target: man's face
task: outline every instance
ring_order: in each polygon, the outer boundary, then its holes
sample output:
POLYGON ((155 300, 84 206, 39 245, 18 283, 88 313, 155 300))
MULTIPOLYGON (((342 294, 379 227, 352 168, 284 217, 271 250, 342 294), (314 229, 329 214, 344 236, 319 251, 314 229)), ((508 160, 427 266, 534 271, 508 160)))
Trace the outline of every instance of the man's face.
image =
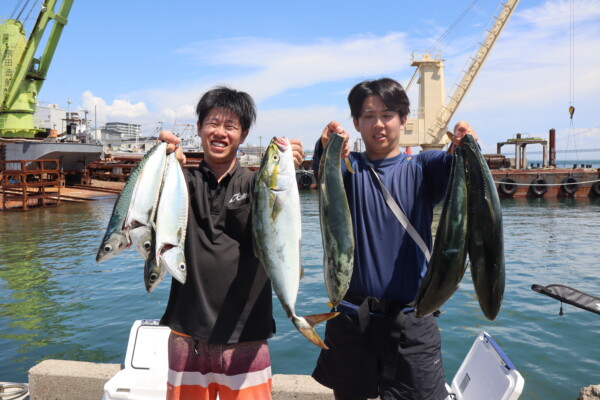
POLYGON ((198 135, 201 139, 202 145, 204 152, 204 157, 207 162, 222 163, 230 163, 235 160, 238 148, 244 141, 249 131, 243 131, 238 116, 230 111, 222 108, 214 108, 208 114, 203 121, 197 123, 198 135))
POLYGON ((392 110, 387 109, 382 99, 378 96, 369 96, 363 102, 360 117, 354 120, 354 124, 357 131, 360 132, 365 145, 368 157, 373 160, 388 158, 400 154, 399 141, 401 132, 406 122, 406 117, 400 118, 398 113, 392 110))

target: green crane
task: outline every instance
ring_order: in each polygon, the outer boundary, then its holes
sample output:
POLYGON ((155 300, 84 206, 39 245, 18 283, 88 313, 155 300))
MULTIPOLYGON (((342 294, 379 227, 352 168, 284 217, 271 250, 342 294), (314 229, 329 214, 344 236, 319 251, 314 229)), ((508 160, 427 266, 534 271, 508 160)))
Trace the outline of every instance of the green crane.
POLYGON ((37 105, 37 97, 45 79, 52 59, 64 27, 67 23, 67 18, 74 0, 63 0, 58 12, 54 12, 57 0, 44 0, 41 11, 27 41, 22 21, 10 19, 0 24, 0 137, 32 137, 39 136, 43 131, 35 128, 33 116, 37 105), (40 46, 45 31, 50 21, 54 21, 43 52, 40 58, 35 58, 35 54, 40 46))

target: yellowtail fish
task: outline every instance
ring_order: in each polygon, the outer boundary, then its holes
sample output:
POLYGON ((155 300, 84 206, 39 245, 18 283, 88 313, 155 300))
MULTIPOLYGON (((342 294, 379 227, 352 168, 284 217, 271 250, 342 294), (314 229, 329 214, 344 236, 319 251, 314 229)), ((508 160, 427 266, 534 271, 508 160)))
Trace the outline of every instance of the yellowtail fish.
POLYGON ((253 241, 255 254, 264 267, 272 283, 275 292, 287 316, 298 330, 310 341, 325 350, 326 346, 314 329, 317 323, 335 317, 339 313, 328 313, 303 317, 296 315, 295 307, 302 270, 300 262, 301 221, 299 196, 294 167, 291 144, 287 138, 273 138, 270 143, 264 156, 256 180, 252 207, 253 241))
POLYGON ((465 135, 462 141, 468 174, 468 253, 473 283, 480 307, 484 315, 490 320, 494 320, 500 309, 505 287, 505 269, 502 212, 499 198, 493 178, 476 142, 471 135, 465 135))
POLYGON ((468 205, 467 192, 467 185, 463 153, 463 149, 459 147, 454 149, 452 168, 444 202, 436 233, 432 254, 427 271, 420 286, 416 299, 416 317, 422 317, 428 315, 438 310, 453 294, 457 290, 466 270, 468 205))
POLYGON ((340 162, 344 141, 341 135, 333 133, 327 143, 320 160, 318 186, 319 192, 319 206, 321 231, 324 254, 324 278, 327 291, 332 307, 337 307, 347 292, 354 267, 354 241, 352 221, 341 172, 340 162))

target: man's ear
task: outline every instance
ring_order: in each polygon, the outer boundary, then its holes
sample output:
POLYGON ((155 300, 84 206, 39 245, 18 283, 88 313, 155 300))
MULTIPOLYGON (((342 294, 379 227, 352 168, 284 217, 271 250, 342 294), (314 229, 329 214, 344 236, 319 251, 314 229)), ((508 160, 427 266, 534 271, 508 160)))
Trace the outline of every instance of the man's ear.
POLYGON ((243 131, 241 135, 240 144, 243 144, 249 133, 249 129, 248 129, 244 131, 243 131))
POLYGON ((200 133, 202 125, 201 121, 197 121, 196 126, 197 124, 197 135, 200 136, 200 133))
POLYGON ((360 130, 358 128, 358 118, 353 118, 353 123, 356 130, 360 133, 360 130))
POLYGON ((407 116, 404 116, 400 118, 401 126, 403 128, 405 127, 407 120, 407 116))

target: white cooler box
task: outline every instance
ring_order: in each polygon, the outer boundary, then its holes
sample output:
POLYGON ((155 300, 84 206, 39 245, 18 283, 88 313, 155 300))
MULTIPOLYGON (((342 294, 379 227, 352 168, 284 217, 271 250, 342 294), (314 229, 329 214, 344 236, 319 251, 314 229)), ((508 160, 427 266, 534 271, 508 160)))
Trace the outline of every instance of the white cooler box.
MULTIPOLYGON (((105 384, 103 400, 138 400, 165 399, 168 370, 168 338, 170 331, 169 327, 159 325, 158 320, 136 320, 131 329, 125 359, 124 368, 105 384)), ((524 379, 503 351, 488 333, 482 332, 476 339, 448 388, 450 398, 458 400, 517 400, 522 392, 524 385, 524 379)))
POLYGON ((501 348, 488 333, 482 332, 476 339, 452 381, 451 385, 448 389, 451 394, 451 398, 459 400, 515 400, 519 398, 524 386, 524 379, 501 348))
POLYGON ((168 337, 171 330, 166 326, 160 326, 158 320, 136 320, 131 329, 125 359, 124 368, 105 384, 103 400, 144 399, 165 399, 168 371, 168 337))

